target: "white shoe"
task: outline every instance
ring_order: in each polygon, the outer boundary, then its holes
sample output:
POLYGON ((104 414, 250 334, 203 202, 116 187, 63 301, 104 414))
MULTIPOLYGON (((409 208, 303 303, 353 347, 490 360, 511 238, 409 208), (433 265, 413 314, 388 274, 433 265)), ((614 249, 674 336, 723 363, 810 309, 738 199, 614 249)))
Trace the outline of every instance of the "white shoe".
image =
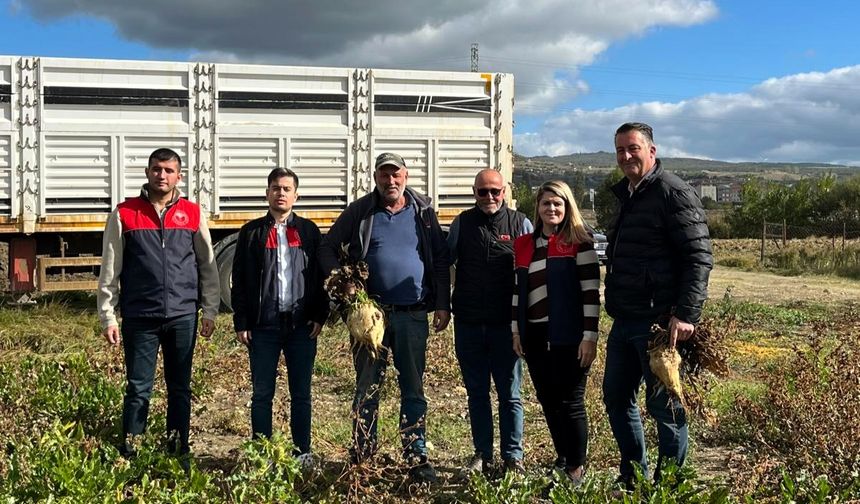
POLYGON ((299 463, 302 472, 309 472, 313 470, 315 466, 314 458, 311 452, 307 452, 301 454, 296 457, 296 459, 299 463))

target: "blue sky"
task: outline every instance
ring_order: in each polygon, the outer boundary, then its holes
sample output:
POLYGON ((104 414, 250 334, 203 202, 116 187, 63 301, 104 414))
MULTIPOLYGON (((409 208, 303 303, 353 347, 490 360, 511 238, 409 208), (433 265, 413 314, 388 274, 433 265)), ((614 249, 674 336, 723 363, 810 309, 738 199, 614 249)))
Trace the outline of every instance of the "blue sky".
POLYGON ((313 65, 389 67, 466 70, 470 43, 480 43, 481 70, 514 72, 517 84, 515 150, 528 155, 612 150, 611 133, 622 122, 641 119, 654 125, 659 154, 696 156, 717 159, 860 163, 860 142, 856 142, 860 113, 860 37, 855 25, 860 16, 860 3, 840 0, 825 2, 685 0, 642 0, 634 4, 618 0, 440 0, 432 6, 416 0, 378 0, 368 7, 355 3, 260 0, 250 3, 216 0, 130 2, 119 0, 5 0, 0 15, 0 54, 133 59, 240 61, 313 65))

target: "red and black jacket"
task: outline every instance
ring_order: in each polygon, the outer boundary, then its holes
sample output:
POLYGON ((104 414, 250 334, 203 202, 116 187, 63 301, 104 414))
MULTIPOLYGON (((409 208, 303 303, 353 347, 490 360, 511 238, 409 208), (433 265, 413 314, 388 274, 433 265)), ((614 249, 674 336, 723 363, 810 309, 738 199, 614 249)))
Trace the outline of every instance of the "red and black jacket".
MULTIPOLYGON (((265 216, 246 223, 240 230, 236 245, 232 273, 233 283, 231 293, 232 306, 234 311, 234 330, 239 331, 280 327, 277 275, 278 238, 274 217, 268 212, 265 216)), ((306 324, 311 321, 323 324, 328 316, 328 299, 323 288, 323 279, 317 260, 317 252, 321 239, 321 233, 313 222, 291 213, 287 221, 287 235, 292 263, 292 283, 302 291, 296 295, 292 321, 294 327, 306 324)))
MULTIPOLYGON (((584 324, 583 305, 585 301, 583 295, 577 265, 577 255, 580 244, 568 244, 560 241, 556 235, 551 235, 548 240, 546 267, 546 284, 548 308, 548 342, 553 345, 577 345, 583 340, 584 324)), ((521 236, 515 240, 514 245, 517 304, 515 318, 520 335, 524 340, 528 338, 527 323, 528 291, 529 283, 528 279, 529 269, 535 249, 535 240, 540 231, 521 236)))
POLYGON ((122 228, 124 241, 122 270, 120 274, 122 289, 120 297, 121 312, 125 318, 146 317, 168 318, 195 313, 198 308, 200 295, 198 279, 198 269, 193 242, 194 234, 198 232, 201 215, 200 206, 181 197, 168 204, 161 219, 152 204, 145 197, 134 197, 118 205, 117 209, 122 228))

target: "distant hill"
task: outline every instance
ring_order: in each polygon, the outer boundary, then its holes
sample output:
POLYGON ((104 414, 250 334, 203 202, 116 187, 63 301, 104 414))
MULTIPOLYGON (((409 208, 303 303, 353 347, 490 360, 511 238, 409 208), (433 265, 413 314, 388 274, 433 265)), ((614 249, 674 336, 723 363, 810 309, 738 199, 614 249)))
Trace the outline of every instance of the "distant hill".
MULTIPOLYGON (((737 163, 693 158, 682 158, 660 157, 661 161, 667 169, 678 172, 704 172, 717 177, 720 173, 728 175, 751 174, 770 172, 782 172, 787 174, 810 175, 828 172, 843 176, 860 174, 860 167, 822 163, 790 163, 744 162, 737 163)), ((526 157, 515 154, 515 168, 529 171, 534 170, 566 170, 574 168, 579 169, 591 167, 593 169, 614 169, 616 165, 614 153, 599 151, 601 152, 571 154, 559 156, 542 156, 526 157)))

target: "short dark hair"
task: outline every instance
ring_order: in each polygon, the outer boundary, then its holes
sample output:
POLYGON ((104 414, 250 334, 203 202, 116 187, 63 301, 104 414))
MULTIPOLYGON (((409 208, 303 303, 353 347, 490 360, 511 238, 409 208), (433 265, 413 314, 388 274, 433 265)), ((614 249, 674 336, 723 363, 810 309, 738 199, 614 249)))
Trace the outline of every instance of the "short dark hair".
POLYGON ((167 148, 159 148, 152 152, 148 160, 147 168, 151 168, 156 162, 172 161, 175 160, 181 169, 182 163, 181 159, 178 153, 171 149, 167 148))
POLYGON ((299 178, 295 172, 287 168, 276 167, 269 173, 268 178, 267 185, 271 187, 271 183, 283 177, 292 177, 296 187, 296 190, 299 186, 299 178))
POLYGON ((638 131, 647 139, 650 144, 654 145, 653 136, 653 130, 651 126, 645 123, 637 122, 630 122, 622 124, 616 131, 615 136, 616 137, 620 134, 626 133, 630 131, 638 131))

